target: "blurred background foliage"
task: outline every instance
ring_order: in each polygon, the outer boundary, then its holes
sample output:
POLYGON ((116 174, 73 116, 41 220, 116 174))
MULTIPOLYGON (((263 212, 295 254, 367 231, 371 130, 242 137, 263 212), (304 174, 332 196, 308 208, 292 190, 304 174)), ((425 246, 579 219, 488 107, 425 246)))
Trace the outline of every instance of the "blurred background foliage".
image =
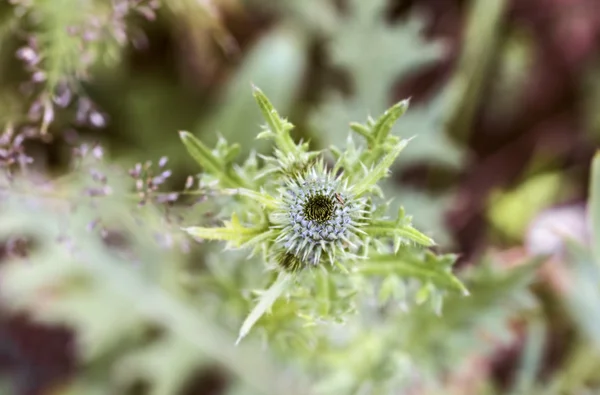
POLYGON ((600 157, 591 162, 600 140, 600 6, 596 0, 278 0, 13 0, 0 2, 0 161, 6 176, 1 184, 0 227, 0 394, 312 394, 594 394, 600 392, 600 253, 600 157), (472 293, 468 298, 448 296, 441 317, 427 309, 390 302, 403 290, 392 276, 380 285, 377 314, 353 317, 324 338, 292 324, 293 308, 275 320, 282 325, 261 328, 269 346, 258 337, 235 349, 234 336, 253 299, 250 290, 265 284, 263 273, 245 261, 245 254, 225 253, 212 244, 191 244, 178 230, 183 225, 210 224, 227 217, 227 201, 203 184, 191 193, 190 178, 200 171, 185 152, 176 132, 187 129, 211 147, 223 136, 241 145, 241 159, 253 149, 263 153, 270 148, 254 138, 263 121, 249 90, 254 82, 296 126, 293 137, 310 141, 311 147, 345 146, 350 124, 378 115, 395 101, 411 97, 411 106, 393 130, 404 138, 416 136, 401 156, 383 190, 412 215, 415 225, 438 241, 437 251, 459 254, 458 274, 472 293), (152 178, 156 191, 138 186, 152 178))

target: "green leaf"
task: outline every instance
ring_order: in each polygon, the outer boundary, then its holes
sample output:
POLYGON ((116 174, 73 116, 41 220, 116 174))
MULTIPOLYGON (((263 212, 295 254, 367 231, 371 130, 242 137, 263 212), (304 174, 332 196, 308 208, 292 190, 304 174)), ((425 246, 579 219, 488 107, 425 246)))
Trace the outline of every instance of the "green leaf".
POLYGON ((387 141, 391 131, 396 122, 407 110, 411 99, 406 99, 397 103, 390 108, 386 110, 373 126, 371 132, 373 139, 374 145, 383 145, 387 141))
POLYGON ((194 227, 181 228, 194 238, 201 240, 214 240, 227 241, 234 247, 239 248, 255 244, 271 236, 269 229, 263 226, 251 227, 244 227, 239 221, 237 214, 233 213, 230 221, 224 221, 225 226, 220 228, 194 227))
MULTIPOLYGON (((448 127, 455 136, 466 139, 469 132, 473 132, 472 125, 482 100, 489 100, 490 90, 486 85, 491 70, 502 70, 498 65, 500 58, 499 53, 502 49, 499 44, 505 44, 507 39, 503 29, 509 7, 509 2, 505 0, 477 0, 469 3, 468 17, 464 22, 464 45, 457 63, 456 70, 446 89, 451 96, 447 102, 450 106, 447 117, 448 127)), ((501 101, 492 96, 491 100, 501 101)), ((499 72, 499 77, 504 73, 499 72)))
POLYGON ((298 148, 292 139, 289 132, 293 129, 293 125, 285 119, 281 118, 279 114, 267 97, 259 88, 253 85, 253 95, 258 104, 263 116, 267 123, 268 129, 259 134, 257 138, 272 138, 275 142, 278 148, 285 154, 295 154, 298 150, 298 148))
POLYGON ((371 128, 365 125, 355 122, 351 122, 350 125, 351 130, 364 137, 370 145, 372 145, 373 137, 371 132, 371 128))
POLYGON ((456 257, 451 256, 436 256, 429 252, 426 253, 424 263, 421 256, 411 251, 408 251, 397 254, 384 254, 371 256, 367 262, 357 265, 355 270, 359 273, 370 276, 383 276, 395 274, 401 277, 409 277, 416 278, 425 283, 431 283, 441 288, 458 291, 465 295, 470 294, 465 286, 451 273, 450 269, 456 257))
POLYGON ((589 205, 592 239, 591 245, 595 260, 598 265, 600 265, 600 150, 595 155, 592 162, 591 180, 590 191, 589 205))
MULTIPOLYGON (((383 18, 387 5, 385 0, 375 0, 369 1, 353 0, 348 2, 348 14, 341 18, 339 28, 335 29, 329 40, 332 60, 334 64, 349 73, 355 94, 350 97, 332 92, 326 96, 326 101, 312 117, 311 124, 321 133, 318 137, 325 141, 324 145, 344 146, 347 133, 347 124, 364 118, 369 114, 380 114, 389 107, 390 89, 396 82, 411 75, 414 71, 441 58, 443 53, 443 46, 422 36, 424 24, 417 16, 412 15, 395 24, 386 23, 383 18)), ((396 125, 397 129, 407 130, 419 136, 426 134, 431 137, 423 138, 429 146, 434 146, 444 135, 440 125, 430 123, 428 118, 421 115, 406 128, 402 122, 396 125)), ((357 123, 350 127, 364 137, 365 128, 356 129, 357 123)), ((436 159, 431 155, 423 155, 420 159, 436 159)), ((449 155, 453 150, 451 146, 446 146, 449 155)))
MULTIPOLYGON (((410 100, 406 99, 395 104, 389 108, 380 116, 376 122, 369 118, 366 125, 354 122, 350 123, 350 128, 354 131, 362 136, 366 139, 368 146, 371 150, 383 147, 386 143, 390 142, 390 133, 397 120, 405 113, 408 108, 410 100)), ((394 137, 391 142, 397 141, 397 137, 394 137)), ((370 151, 371 157, 374 151, 370 151)))
POLYGON ((226 151, 225 159, 217 156, 205 145, 198 139, 190 133, 186 131, 180 131, 180 137, 188 152, 197 163, 203 168, 206 173, 213 175, 218 178, 222 186, 226 188, 247 187, 246 183, 233 169, 231 164, 228 160, 232 159, 232 154, 236 153, 238 149, 235 145, 226 151))
POLYGON ((368 224, 360 228, 372 237, 392 237, 394 241, 394 253, 397 252, 402 244, 406 244, 406 242, 411 241, 424 246, 432 246, 436 243, 431 239, 411 226, 410 219, 405 216, 404 209, 400 207, 396 221, 386 220, 373 220, 368 224))
POLYGON ((571 241, 567 241, 567 255, 571 264, 570 272, 571 278, 569 284, 577 284, 569 288, 565 296, 569 312, 582 330, 597 346, 600 346, 600 267, 595 263, 591 251, 586 248, 571 241))
POLYGON ((494 342, 489 342, 490 337, 497 340, 510 339, 514 332, 510 325, 511 319, 515 317, 530 316, 530 309, 535 307, 536 299, 530 291, 529 286, 535 278, 541 260, 528 260, 508 269, 489 255, 483 259, 464 269, 461 273, 461 277, 472 296, 466 298, 458 293, 449 293, 443 296, 443 313, 440 317, 435 310, 439 295, 446 292, 435 291, 428 297, 433 309, 425 308, 410 309, 404 314, 391 318, 390 332, 412 359, 420 361, 423 378, 436 379, 441 372, 451 371, 467 357, 475 353, 479 355, 489 355, 494 352, 494 342), (481 332, 490 336, 480 337, 481 332))
POLYGON ((548 339, 548 327, 541 317, 530 317, 527 324, 527 333, 524 348, 515 380, 513 388, 510 394, 514 395, 523 394, 529 394, 534 393, 539 375, 540 369, 544 361, 543 359, 548 339))
POLYGON ((408 140, 402 140, 389 152, 384 156, 372 170, 364 169, 364 178, 361 178, 353 187, 353 192, 358 198, 376 186, 377 182, 388 175, 390 167, 400 153, 406 146, 408 144, 408 140))
POLYGON ((271 307, 275 302, 283 293, 292 279, 291 274, 282 272, 268 290, 261 295, 258 304, 254 307, 241 326, 236 344, 238 344, 250 331, 254 325, 271 307))
MULTIPOLYGON (((325 101, 314 112, 310 119, 310 124, 315 131, 314 138, 324 146, 345 147, 349 123, 352 130, 364 137, 369 134, 370 127, 351 122, 364 119, 370 114, 380 114, 389 107, 391 88, 399 81, 404 81, 421 68, 439 60, 443 57, 443 43, 425 39, 423 32, 425 25, 423 18, 414 14, 390 24, 384 18, 387 2, 383 0, 348 0, 347 11, 340 19, 340 27, 335 29, 328 41, 332 62, 348 74, 354 93, 350 96, 331 90, 325 94, 325 101)), ((396 122, 389 136, 416 137, 411 143, 411 147, 400 155, 391 169, 394 173, 417 163, 435 163, 447 168, 455 169, 464 164, 465 152, 450 137, 445 126, 449 105, 454 99, 444 91, 440 91, 428 102, 414 105, 396 122)), ((402 203, 412 211, 415 207, 427 214, 418 217, 419 225, 433 232, 438 243, 450 243, 450 235, 442 220, 440 212, 445 211, 452 200, 436 202, 437 206, 431 208, 425 203, 433 198, 421 192, 411 205, 402 203)), ((387 184, 394 196, 402 200, 411 199, 416 193, 385 179, 380 186, 387 184)), ((378 159, 384 152, 375 152, 374 160, 378 159)), ((367 167, 372 164, 364 160, 367 167)))
POLYGON ((231 189, 223 191, 232 195, 238 195, 246 197, 254 201, 259 203, 264 206, 271 209, 276 208, 278 204, 277 200, 267 193, 263 191, 259 192, 252 190, 244 188, 240 188, 236 189, 231 189))

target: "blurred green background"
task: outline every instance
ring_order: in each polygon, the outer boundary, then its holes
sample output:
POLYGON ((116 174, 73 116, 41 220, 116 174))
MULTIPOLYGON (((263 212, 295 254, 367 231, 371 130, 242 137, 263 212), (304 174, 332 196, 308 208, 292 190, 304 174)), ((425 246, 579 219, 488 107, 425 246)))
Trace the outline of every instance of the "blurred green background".
MULTIPOLYGON (((263 121, 251 94, 251 83, 260 87, 295 126, 294 138, 308 140, 314 149, 345 145, 350 123, 380 114, 394 102, 411 97, 410 109, 394 128, 394 133, 405 138, 416 136, 401 156, 382 189, 413 216, 415 225, 437 240, 439 251, 459 254, 457 269, 473 293, 469 300, 448 299, 442 318, 414 309, 392 327, 393 340, 381 347, 398 347, 411 360, 410 367, 396 367, 419 382, 395 394, 600 394, 600 302, 599 261, 589 219, 594 200, 590 190, 592 160, 600 142, 600 3, 596 0, 165 0, 155 9, 151 1, 18 0, 0 3, 0 122, 5 131, 45 124, 42 108, 49 92, 57 93, 46 137, 27 140, 24 148, 34 160, 32 169, 38 179, 61 179, 72 172, 74 141, 102 145, 105 162, 125 169, 166 156, 171 174, 160 190, 183 190, 187 177, 198 173, 197 165, 185 154, 177 133, 186 129, 212 147, 220 136, 242 145, 241 159, 253 149, 265 153, 270 148, 254 138, 263 121), (37 64, 22 48, 34 48, 45 60, 37 64), (544 263, 531 270, 531 261, 544 254, 544 263), (34 85, 38 65, 46 76, 34 85)), ((117 360, 114 350, 88 358, 103 368, 90 368, 74 350, 73 338, 94 327, 94 317, 107 310, 93 341, 133 348, 154 329, 105 324, 129 314, 127 309, 112 312, 112 291, 98 290, 86 305, 65 307, 63 318, 42 324, 25 316, 3 311, 0 326, 0 364, 6 383, 0 394, 206 394, 252 393, 231 383, 229 368, 239 373, 254 357, 229 355, 218 363, 191 360, 175 335, 136 354, 115 373, 109 367, 117 360), (155 387, 131 384, 135 375, 159 382, 155 387), (101 386, 114 373, 122 393, 101 386)), ((223 270, 225 281, 237 269, 214 262, 219 248, 196 244, 153 255, 152 241, 136 240, 156 267, 157 277, 176 293, 193 286, 211 290, 201 301, 228 326, 249 307, 240 295, 193 280, 207 270, 223 270), (159 254, 174 265, 165 270, 159 263, 159 254)), ((173 207, 174 223, 164 220, 161 208, 147 214, 153 230, 176 231, 178 226, 211 219, 211 200, 187 209, 190 199, 182 199, 173 207)), ((31 230, 64 219, 50 209, 47 219, 27 217, 22 201, 2 208, 4 224, 31 224, 31 230)), ((9 259, 12 227, 1 225, 4 244, 0 256, 9 259)), ((364 333, 366 345, 389 338, 377 333, 364 333)), ((112 206, 101 209, 117 217, 128 209, 112 206)), ((128 189, 135 182, 121 179, 110 187, 128 189)), ((2 158, 8 157, 12 143, 2 139, 2 158)), ((349 393, 385 393, 367 389, 349 393)), ((85 179, 65 188, 78 189, 85 179)), ((180 234, 171 243, 186 243, 180 234)), ((356 349, 358 361, 366 356, 356 349)))

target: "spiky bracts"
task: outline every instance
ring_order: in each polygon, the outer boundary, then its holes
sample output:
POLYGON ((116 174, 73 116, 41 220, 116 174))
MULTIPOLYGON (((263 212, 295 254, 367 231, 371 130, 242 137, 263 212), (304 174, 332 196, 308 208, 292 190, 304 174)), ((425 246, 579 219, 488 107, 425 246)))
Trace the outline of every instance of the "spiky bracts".
POLYGON ((272 215, 273 227, 281 231, 275 241, 286 254, 291 254, 303 264, 294 266, 295 269, 309 265, 317 265, 327 260, 332 264, 338 262, 339 258, 353 257, 361 243, 361 236, 360 224, 364 214, 365 199, 356 199, 348 188, 348 184, 343 175, 333 176, 320 161, 306 171, 286 180, 285 185, 280 191, 279 204, 272 215))

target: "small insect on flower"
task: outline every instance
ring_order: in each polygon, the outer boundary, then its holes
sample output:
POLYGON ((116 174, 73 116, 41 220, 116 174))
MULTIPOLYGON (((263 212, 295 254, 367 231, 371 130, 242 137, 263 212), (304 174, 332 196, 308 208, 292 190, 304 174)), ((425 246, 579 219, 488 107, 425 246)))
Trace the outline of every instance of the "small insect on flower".
POLYGON ((335 196, 339 203, 343 206, 344 206, 344 201, 340 194, 339 193, 335 193, 335 196))

